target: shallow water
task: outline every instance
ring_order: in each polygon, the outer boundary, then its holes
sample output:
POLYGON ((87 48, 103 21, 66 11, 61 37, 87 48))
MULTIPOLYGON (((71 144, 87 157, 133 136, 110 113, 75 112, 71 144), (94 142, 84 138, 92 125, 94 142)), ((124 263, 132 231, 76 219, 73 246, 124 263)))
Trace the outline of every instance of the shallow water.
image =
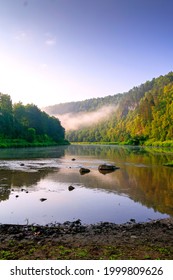
POLYGON ((143 148, 95 145, 72 145, 49 148, 9 149, 0 150, 0 223, 30 224, 34 223, 44 225, 50 223, 70 221, 81 219, 82 223, 95 223, 103 221, 119 223, 124 223, 132 219, 138 221, 145 221, 173 216, 173 170, 169 167, 163 166, 163 163, 173 160, 173 150, 162 151, 155 149, 147 149, 143 148), (111 173, 103 174, 98 171, 98 166, 103 163, 110 163, 118 166, 121 168, 111 173), (90 173, 82 175, 79 172, 80 167, 86 167, 90 169, 90 173), (67 190, 70 185, 74 187, 73 191, 67 190), (72 158, 77 159, 72 162, 72 158), (39 200, 45 198, 43 202, 39 200))

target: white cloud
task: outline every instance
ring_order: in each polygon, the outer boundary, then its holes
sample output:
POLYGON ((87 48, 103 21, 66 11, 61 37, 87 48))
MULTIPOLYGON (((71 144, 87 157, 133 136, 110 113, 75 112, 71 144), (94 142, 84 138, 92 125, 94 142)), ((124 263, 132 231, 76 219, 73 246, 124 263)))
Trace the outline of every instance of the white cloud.
POLYGON ((52 46, 56 44, 56 40, 54 39, 48 39, 48 41, 47 39, 45 43, 47 44, 45 45, 52 46))
POLYGON ((26 32, 22 31, 20 32, 19 32, 15 35, 15 39, 19 41, 24 41, 28 39, 28 36, 26 32))
POLYGON ((52 46, 56 45, 56 39, 54 35, 53 37, 50 33, 46 33, 45 35, 46 37, 45 44, 48 46, 52 46))

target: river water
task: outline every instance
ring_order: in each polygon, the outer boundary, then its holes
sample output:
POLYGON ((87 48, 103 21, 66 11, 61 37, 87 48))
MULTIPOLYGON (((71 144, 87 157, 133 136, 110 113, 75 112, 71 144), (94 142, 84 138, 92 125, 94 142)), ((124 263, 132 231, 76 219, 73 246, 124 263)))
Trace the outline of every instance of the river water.
POLYGON ((132 218, 137 222, 143 222, 151 220, 173 216, 173 169, 162 165, 165 163, 173 160, 173 150, 164 149, 123 146, 95 145, 71 145, 58 147, 40 148, 4 149, 0 149, 0 223, 17 224, 38 224, 43 225, 68 221, 73 221, 79 219, 85 224, 104 222, 113 222, 119 224, 129 222, 132 218), (104 163, 109 163, 114 164, 120 168, 111 173, 103 174, 99 172, 98 166, 104 163), (80 167, 85 167, 90 169, 90 173, 81 175, 79 171, 80 167), (73 186, 75 190, 69 191, 69 186, 73 186))

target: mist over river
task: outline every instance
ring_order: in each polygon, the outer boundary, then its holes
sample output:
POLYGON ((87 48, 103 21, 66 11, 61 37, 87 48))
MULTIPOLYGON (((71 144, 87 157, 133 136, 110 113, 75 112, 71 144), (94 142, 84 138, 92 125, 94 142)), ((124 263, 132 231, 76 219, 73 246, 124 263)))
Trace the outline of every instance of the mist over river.
POLYGON ((169 149, 122 146, 100 145, 72 145, 65 146, 42 148, 0 149, 0 223, 15 224, 37 224, 44 225, 52 223, 60 223, 80 219, 83 224, 87 224, 103 222, 113 222, 119 224, 128 222, 132 219, 137 222, 141 222, 173 216, 173 169, 162 165, 173 160, 173 150, 169 149), (104 163, 111 163, 121 168, 109 173, 104 174, 99 172, 98 166, 104 163), (79 170, 82 166, 90 169, 89 173, 81 175, 79 170), (69 186, 75 187, 72 191, 69 191, 69 186))

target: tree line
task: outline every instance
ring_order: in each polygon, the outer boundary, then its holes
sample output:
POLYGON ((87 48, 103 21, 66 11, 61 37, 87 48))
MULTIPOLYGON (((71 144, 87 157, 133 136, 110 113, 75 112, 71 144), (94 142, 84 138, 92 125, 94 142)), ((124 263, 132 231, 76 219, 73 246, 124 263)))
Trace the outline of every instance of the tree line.
POLYGON ((131 144, 137 145, 141 144, 152 145, 162 145, 173 146, 173 72, 171 72, 166 75, 155 78, 137 87, 135 87, 128 92, 123 94, 119 97, 118 108, 108 119, 105 115, 105 120, 96 125, 86 127, 82 129, 68 131, 67 136, 68 140, 74 142, 109 142, 131 144))
POLYGON ((46 113, 42 111, 34 104, 30 104, 24 105, 20 102, 13 105, 11 99, 10 95, 0 93, 0 138, 1 146, 3 146, 2 144, 10 141, 14 143, 20 142, 24 141, 32 144, 37 143, 42 143, 43 145, 47 143, 57 143, 61 144, 65 143, 65 130, 58 119, 54 117, 51 117, 46 113))

